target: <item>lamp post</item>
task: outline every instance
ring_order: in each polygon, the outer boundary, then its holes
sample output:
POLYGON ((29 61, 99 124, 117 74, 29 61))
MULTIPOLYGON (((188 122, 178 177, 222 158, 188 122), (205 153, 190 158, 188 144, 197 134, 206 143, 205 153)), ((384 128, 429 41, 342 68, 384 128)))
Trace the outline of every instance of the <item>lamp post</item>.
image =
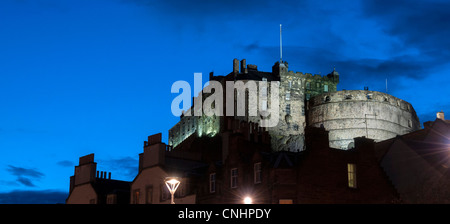
POLYGON ((248 197, 245 197, 243 201, 245 205, 246 204, 253 204, 253 201, 251 197, 247 196, 248 197))
POLYGON ((171 195, 171 204, 175 204, 174 199, 174 194, 177 189, 179 186, 181 182, 178 179, 180 178, 176 177, 169 177, 165 178, 165 183, 171 195))

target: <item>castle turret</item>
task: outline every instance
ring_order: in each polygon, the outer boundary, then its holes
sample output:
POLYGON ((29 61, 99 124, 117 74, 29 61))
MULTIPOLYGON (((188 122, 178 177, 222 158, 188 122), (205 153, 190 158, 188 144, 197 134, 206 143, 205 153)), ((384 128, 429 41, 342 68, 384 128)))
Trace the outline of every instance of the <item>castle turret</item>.
POLYGON ((335 69, 334 67, 333 70, 333 71, 327 75, 328 78, 334 82, 338 83, 339 81, 339 74, 335 69))
POLYGON ((281 73, 289 71, 288 70, 288 63, 284 61, 285 62, 281 62, 281 63, 277 61, 272 67, 272 73, 274 77, 278 77, 279 78, 281 73))

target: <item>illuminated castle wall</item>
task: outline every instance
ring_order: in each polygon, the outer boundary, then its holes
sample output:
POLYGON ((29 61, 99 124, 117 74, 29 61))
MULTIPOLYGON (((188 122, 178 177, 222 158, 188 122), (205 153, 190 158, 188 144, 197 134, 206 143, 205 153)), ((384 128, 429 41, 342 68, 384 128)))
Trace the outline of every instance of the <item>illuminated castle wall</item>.
MULTIPOLYGON (((210 80, 220 81, 225 91, 225 81, 241 81, 246 82, 250 80, 271 82, 275 81, 279 82, 279 121, 277 126, 268 128, 269 133, 271 137, 271 146, 274 151, 300 151, 304 149, 304 130, 306 126, 306 114, 305 101, 316 95, 336 91, 336 87, 339 81, 339 75, 335 70, 324 76, 298 72, 288 71, 288 62, 276 62, 272 68, 272 72, 268 72, 258 71, 257 65, 246 65, 246 59, 240 61, 233 59, 233 71, 225 76, 215 76, 210 72, 210 80)), ((202 136, 213 136, 221 133, 224 126, 224 121, 223 117, 209 116, 184 116, 182 115, 179 122, 169 130, 169 145, 175 147, 191 135, 202 136)), ((237 116, 235 112, 235 118, 247 122, 259 123, 260 116, 253 117, 251 116, 237 116)), ((249 101, 247 96, 246 101, 246 108, 251 108, 258 107, 259 98, 255 101, 249 101)), ((267 98, 267 106, 271 107, 270 97, 267 98)), ((203 100, 209 95, 201 92, 203 100)), ((259 93, 255 94, 259 97, 259 93)))

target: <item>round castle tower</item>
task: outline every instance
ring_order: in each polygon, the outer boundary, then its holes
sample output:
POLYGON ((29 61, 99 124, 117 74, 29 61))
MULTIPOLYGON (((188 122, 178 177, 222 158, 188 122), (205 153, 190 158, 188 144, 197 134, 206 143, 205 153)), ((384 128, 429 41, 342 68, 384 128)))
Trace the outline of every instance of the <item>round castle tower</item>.
POLYGON ((364 136, 377 141, 381 141, 411 132, 420 129, 420 123, 415 111, 411 104, 405 101, 388 94, 376 91, 360 90, 346 90, 342 91, 321 94, 310 99, 308 108, 307 126, 322 127, 329 131, 329 141, 330 147, 342 149, 348 149, 354 146, 354 138, 364 136))

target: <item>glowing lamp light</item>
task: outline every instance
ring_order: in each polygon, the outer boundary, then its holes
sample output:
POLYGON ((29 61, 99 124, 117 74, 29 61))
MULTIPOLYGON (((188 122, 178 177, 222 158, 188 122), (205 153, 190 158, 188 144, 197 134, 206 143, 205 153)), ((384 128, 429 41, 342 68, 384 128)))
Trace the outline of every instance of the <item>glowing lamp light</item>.
POLYGON ((175 177, 168 177, 165 179, 165 183, 171 195, 171 204, 175 204, 174 199, 174 194, 179 186, 181 182, 180 180, 179 182, 179 178, 175 177))
POLYGON ((245 197, 243 201, 245 205, 246 204, 252 204, 253 202, 252 198, 247 196, 248 197, 245 197))

